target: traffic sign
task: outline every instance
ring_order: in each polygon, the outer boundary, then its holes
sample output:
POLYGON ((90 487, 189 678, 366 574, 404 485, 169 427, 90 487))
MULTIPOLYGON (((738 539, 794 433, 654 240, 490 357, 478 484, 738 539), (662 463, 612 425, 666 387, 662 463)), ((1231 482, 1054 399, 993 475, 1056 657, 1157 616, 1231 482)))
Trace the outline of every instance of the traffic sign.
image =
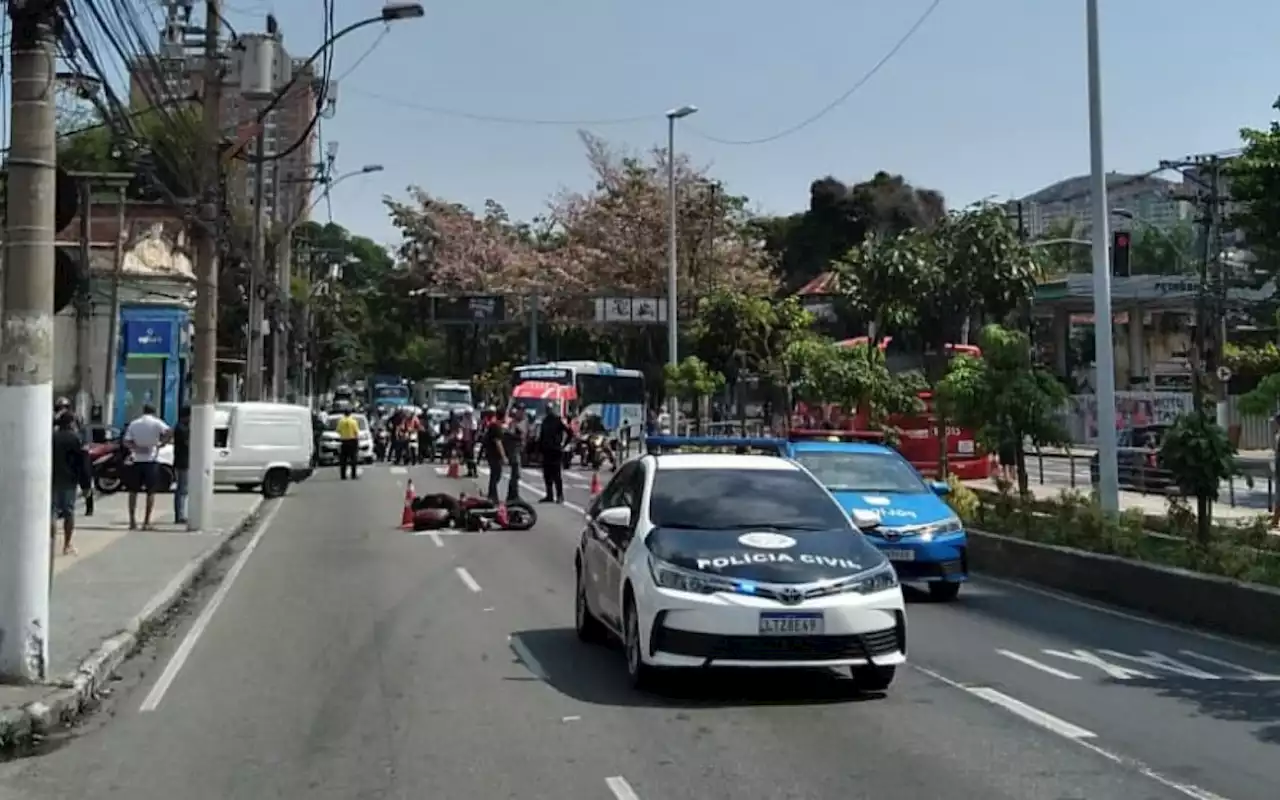
POLYGON ((1227 383, 1232 379, 1233 374, 1230 368, 1226 365, 1218 367, 1216 372, 1218 380, 1223 383, 1227 383))

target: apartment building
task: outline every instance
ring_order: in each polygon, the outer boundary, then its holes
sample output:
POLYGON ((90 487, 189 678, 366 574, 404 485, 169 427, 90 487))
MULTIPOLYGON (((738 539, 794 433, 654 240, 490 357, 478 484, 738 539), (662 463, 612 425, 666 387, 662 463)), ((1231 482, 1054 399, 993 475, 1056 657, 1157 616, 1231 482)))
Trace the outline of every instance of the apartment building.
MULTIPOLYGON (((1109 205, 1111 209, 1122 209, 1132 215, 1136 222, 1117 217, 1112 219, 1113 226, 1121 228, 1140 226, 1168 228, 1194 219, 1195 211, 1183 184, 1152 176, 1112 173, 1107 176, 1109 205)), ((1062 180, 1008 204, 1010 214, 1015 216, 1020 202, 1024 225, 1029 236, 1040 236, 1052 230, 1062 230, 1068 222, 1074 223, 1076 235, 1087 238, 1092 225, 1092 193, 1090 189, 1091 176, 1083 175, 1062 180)))

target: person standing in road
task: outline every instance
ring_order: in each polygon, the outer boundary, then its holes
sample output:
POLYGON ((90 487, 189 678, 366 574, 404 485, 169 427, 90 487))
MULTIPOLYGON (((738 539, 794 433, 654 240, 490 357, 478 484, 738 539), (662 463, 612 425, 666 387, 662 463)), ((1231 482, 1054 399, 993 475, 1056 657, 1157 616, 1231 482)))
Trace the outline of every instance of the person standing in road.
POLYGON ((340 479, 348 480, 348 467, 352 479, 359 479, 358 461, 359 457, 359 426, 350 409, 346 409, 337 423, 337 432, 340 440, 339 461, 340 479))
POLYGON ((489 470, 488 498, 495 503, 499 503, 499 492, 504 463, 508 460, 504 445, 505 429, 502 418, 498 416, 495 409, 486 409, 482 439, 482 447, 489 470))
POLYGON ((546 495, 540 502, 564 503, 562 470, 563 464, 564 448, 570 436, 570 432, 560 416, 557 404, 551 403, 547 405, 546 416, 539 429, 537 444, 541 455, 543 476, 546 495))
POLYGON ((57 415, 52 441, 52 523, 50 535, 55 538, 57 534, 56 521, 62 519, 63 541, 62 552, 64 556, 75 555, 72 539, 74 534, 77 491, 87 498, 91 492, 91 470, 86 452, 75 429, 75 415, 68 410, 57 415))
POLYGON ((154 510, 155 494, 158 488, 159 470, 157 460, 160 447, 169 441, 171 430, 165 422, 156 416, 156 408, 150 403, 143 405, 143 414, 128 424, 123 437, 124 445, 130 450, 133 462, 128 489, 129 530, 136 530, 136 509, 138 492, 146 492, 143 530, 152 530, 152 518, 154 510))
POLYGON ((510 474, 507 492, 507 502, 513 502, 519 500, 519 486, 521 475, 521 461, 528 436, 529 423, 523 408, 517 407, 510 410, 504 434, 503 446, 510 466, 510 474))
POLYGON ((175 483, 174 488, 174 511, 176 524, 184 524, 187 520, 187 512, 189 477, 190 445, 190 425, 191 411, 188 406, 183 406, 179 411, 178 422, 173 434, 175 483))

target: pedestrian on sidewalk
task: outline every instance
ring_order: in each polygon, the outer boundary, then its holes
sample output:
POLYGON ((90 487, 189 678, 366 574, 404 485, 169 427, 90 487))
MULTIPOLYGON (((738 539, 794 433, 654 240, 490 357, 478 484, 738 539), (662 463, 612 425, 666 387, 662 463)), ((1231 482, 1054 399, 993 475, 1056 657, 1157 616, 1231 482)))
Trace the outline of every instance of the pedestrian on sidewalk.
POLYGON ((52 523, 50 533, 51 538, 57 538, 57 520, 62 519, 63 541, 62 552, 64 556, 74 555, 75 551, 72 543, 74 533, 77 492, 87 498, 91 492, 91 470, 87 453, 76 430, 75 414, 66 410, 56 417, 52 443, 52 523))
POLYGON ((168 442, 172 434, 170 427, 156 415, 156 407, 148 403, 143 405, 142 414, 128 424, 123 437, 124 444, 131 452, 133 464, 128 476, 128 502, 129 530, 137 530, 136 512, 138 493, 145 492, 144 531, 153 529, 152 520, 159 475, 158 455, 160 447, 168 442))
POLYGON ((558 404, 548 403, 546 417, 540 425, 538 436, 538 445, 542 461, 542 469, 546 495, 540 502, 564 503, 562 469, 565 446, 569 438, 569 430, 560 416, 558 404))
POLYGON ((358 466, 359 456, 359 426, 350 408, 346 408, 337 423, 337 432, 340 440, 339 459, 340 480, 348 480, 348 468, 352 480, 359 478, 358 466))
POLYGON ((178 422, 173 434, 174 454, 173 464, 175 477, 174 494, 174 511, 176 524, 183 524, 187 522, 188 487, 190 452, 190 426, 191 410, 189 406, 182 406, 179 411, 178 422))

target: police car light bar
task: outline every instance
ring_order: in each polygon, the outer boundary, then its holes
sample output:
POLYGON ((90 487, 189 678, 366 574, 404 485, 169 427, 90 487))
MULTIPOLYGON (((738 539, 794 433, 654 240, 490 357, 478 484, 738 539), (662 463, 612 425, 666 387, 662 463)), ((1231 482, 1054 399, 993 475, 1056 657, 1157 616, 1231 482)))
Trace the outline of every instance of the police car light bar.
POLYGON ((646 449, 651 453, 687 451, 691 450, 699 452, 730 452, 747 453, 753 451, 762 451, 771 455, 783 455, 786 443, 784 439, 766 437, 754 438, 727 436, 650 436, 645 439, 646 449))
POLYGON ((797 429, 793 429, 788 432, 788 441, 826 441, 882 443, 885 438, 885 433, 879 431, 865 430, 857 430, 853 431, 845 430, 797 429))

